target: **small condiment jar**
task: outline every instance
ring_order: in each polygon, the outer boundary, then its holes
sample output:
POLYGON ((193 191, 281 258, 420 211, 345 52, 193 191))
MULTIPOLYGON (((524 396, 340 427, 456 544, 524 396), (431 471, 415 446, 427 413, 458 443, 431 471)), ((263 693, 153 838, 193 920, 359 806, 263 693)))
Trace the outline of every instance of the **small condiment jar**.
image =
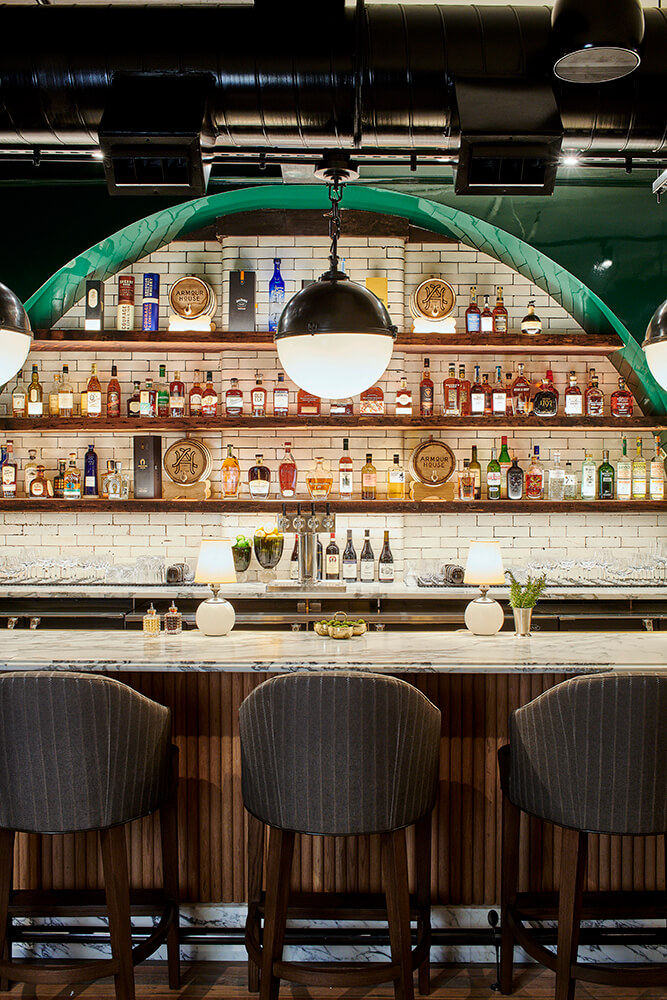
POLYGON ((164 625, 165 633, 169 635, 177 635, 181 633, 182 629, 182 615, 178 610, 175 604, 173 602, 164 616, 164 625))
POLYGON ((160 616, 156 611, 153 605, 151 604, 147 612, 143 617, 143 632, 145 636, 154 637, 159 635, 161 622, 160 616))

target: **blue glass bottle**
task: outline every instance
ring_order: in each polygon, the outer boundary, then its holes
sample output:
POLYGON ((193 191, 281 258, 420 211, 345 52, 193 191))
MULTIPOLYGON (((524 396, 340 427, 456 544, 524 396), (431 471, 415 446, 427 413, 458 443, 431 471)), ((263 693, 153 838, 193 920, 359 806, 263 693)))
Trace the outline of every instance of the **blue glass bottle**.
POLYGON ((84 474, 83 497, 98 497, 98 459, 93 444, 90 444, 84 460, 84 474))
POLYGON ((269 304, 268 327, 269 332, 275 332, 277 328, 278 322, 284 306, 285 292, 285 285, 280 272, 280 258, 274 258, 274 272, 269 284, 269 304))

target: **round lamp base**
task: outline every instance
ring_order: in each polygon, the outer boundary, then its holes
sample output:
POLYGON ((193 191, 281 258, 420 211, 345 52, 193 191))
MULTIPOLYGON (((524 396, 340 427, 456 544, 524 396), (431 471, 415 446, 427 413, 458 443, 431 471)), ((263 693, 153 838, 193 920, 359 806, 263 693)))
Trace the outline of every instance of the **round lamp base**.
POLYGON ((196 624, 198 629, 206 635, 211 636, 220 636, 228 634, 234 626, 235 620, 235 614, 234 609, 228 601, 220 598, 211 598, 199 604, 196 614, 196 624))
POLYGON ((504 613, 498 602, 483 595, 468 604, 464 617, 466 627, 475 635, 494 635, 501 629, 504 622, 504 613))

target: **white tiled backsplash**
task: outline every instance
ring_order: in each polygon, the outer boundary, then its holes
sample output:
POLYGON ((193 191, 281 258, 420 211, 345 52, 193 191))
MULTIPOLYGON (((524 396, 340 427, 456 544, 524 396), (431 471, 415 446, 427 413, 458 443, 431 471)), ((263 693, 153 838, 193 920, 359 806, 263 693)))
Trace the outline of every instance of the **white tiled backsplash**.
MULTIPOLYGON (((499 537, 510 561, 548 552, 556 558, 580 553, 582 547, 645 550, 666 534, 667 515, 652 513, 608 514, 534 514, 527 500, 525 514, 497 512, 480 514, 338 515, 338 542, 350 526, 359 552, 363 527, 369 527, 377 556, 383 530, 388 527, 398 571, 406 560, 430 559, 463 560, 471 537, 499 537)), ((349 275, 362 283, 367 275, 387 276, 389 311, 399 326, 410 329, 409 296, 422 277, 437 273, 450 282, 457 292, 456 320, 461 328, 470 285, 476 283, 479 295, 489 294, 492 304, 496 285, 502 284, 512 330, 518 328, 531 296, 546 329, 565 332, 579 329, 562 307, 520 275, 485 254, 454 244, 405 243, 400 239, 343 238, 339 248, 349 275)), ((275 524, 275 515, 262 516, 260 501, 255 515, 198 514, 86 513, 83 500, 80 514, 7 512, 0 516, 0 535, 6 546, 43 546, 51 555, 90 551, 123 562, 144 554, 163 555, 170 560, 195 557, 202 534, 222 530, 231 535, 275 524)), ((257 271, 257 329, 266 329, 269 284, 274 256, 280 257, 287 297, 325 270, 329 244, 326 238, 298 238, 234 237, 218 242, 170 244, 126 271, 137 277, 135 325, 140 326, 141 276, 150 270, 161 274, 161 328, 167 325, 167 284, 184 274, 197 274, 211 283, 219 300, 215 323, 224 329, 228 320, 228 271, 237 267, 257 271)), ((357 476, 369 450, 378 471, 378 497, 385 493, 386 471, 396 452, 404 465, 425 431, 417 429, 325 429, 203 431, 197 434, 211 449, 213 494, 220 494, 220 468, 227 444, 232 444, 245 474, 259 451, 275 474, 285 440, 291 440, 302 486, 315 455, 323 455, 335 474, 344 436, 349 438, 357 476)), ((46 393, 63 363, 69 363, 71 381, 82 390, 95 360, 104 384, 115 361, 125 400, 135 378, 157 377, 158 364, 165 363, 170 375, 178 368, 187 386, 192 383, 195 369, 212 370, 219 395, 228 387, 231 375, 238 377, 247 400, 257 368, 270 394, 280 365, 274 352, 112 354, 54 352, 34 354, 46 393)), ((90 433, 13 434, 15 453, 21 468, 31 447, 37 449, 51 477, 59 460, 76 447, 80 465, 88 442, 94 442, 102 471, 111 456, 132 469, 132 435, 121 432, 99 433, 91 422, 90 433)), ((509 431, 509 447, 523 465, 535 443, 548 466, 555 450, 579 468, 587 449, 598 459, 607 447, 614 461, 620 453, 620 430, 572 433, 534 429, 509 431)), ((617 386, 617 373, 609 361, 598 357, 532 357, 526 359, 527 375, 538 378, 551 360, 557 387, 562 390, 572 368, 583 386, 589 366, 595 367, 607 397, 617 386)), ((381 384, 390 414, 403 373, 417 398, 423 357, 396 350, 381 384)), ((440 432, 460 461, 476 443, 483 469, 500 435, 480 429, 440 432)), ((465 365, 469 378, 476 358, 435 353, 430 360, 438 413, 442 398, 441 384, 451 360, 465 365)), ((105 284, 105 326, 115 327, 118 281, 114 278, 105 284)), ((496 362, 504 372, 514 370, 517 356, 480 356, 481 369, 492 376, 496 362)), ((59 325, 68 328, 83 328, 83 302, 70 309, 59 325)), ((162 432, 163 450, 182 434, 162 432)), ((0 396, 0 414, 10 410, 8 390, 0 396)), ((296 387, 290 385, 290 411, 296 409, 296 387)), ((651 434, 643 433, 645 455, 651 449, 651 434)), ((284 560, 289 559, 292 539, 287 539, 284 560)))

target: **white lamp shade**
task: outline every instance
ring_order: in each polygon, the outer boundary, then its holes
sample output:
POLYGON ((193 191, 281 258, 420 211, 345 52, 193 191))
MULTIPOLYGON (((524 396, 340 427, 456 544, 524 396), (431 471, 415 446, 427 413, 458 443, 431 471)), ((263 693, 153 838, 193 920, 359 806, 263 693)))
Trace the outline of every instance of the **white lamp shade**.
POLYGON ((463 583, 485 586, 498 585, 505 583, 505 577, 500 542, 493 540, 471 540, 463 583))
POLYGON ((645 344, 644 349, 647 363, 652 375, 658 383, 663 389, 667 389, 667 340, 661 340, 653 343, 645 344))
POLYGON ((236 582, 236 575, 233 561, 232 544, 231 539, 221 538, 210 538, 201 540, 199 555, 195 575, 195 582, 206 584, 223 584, 236 582))
POLYGON ((22 368, 29 354, 32 340, 31 335, 13 330, 0 329, 0 386, 12 379, 22 368))
POLYGON ((275 341, 281 365, 290 378, 300 387, 323 399, 342 399, 357 395, 376 383, 386 370, 393 352, 393 338, 387 335, 363 333, 316 333, 310 336, 283 336, 275 341))

